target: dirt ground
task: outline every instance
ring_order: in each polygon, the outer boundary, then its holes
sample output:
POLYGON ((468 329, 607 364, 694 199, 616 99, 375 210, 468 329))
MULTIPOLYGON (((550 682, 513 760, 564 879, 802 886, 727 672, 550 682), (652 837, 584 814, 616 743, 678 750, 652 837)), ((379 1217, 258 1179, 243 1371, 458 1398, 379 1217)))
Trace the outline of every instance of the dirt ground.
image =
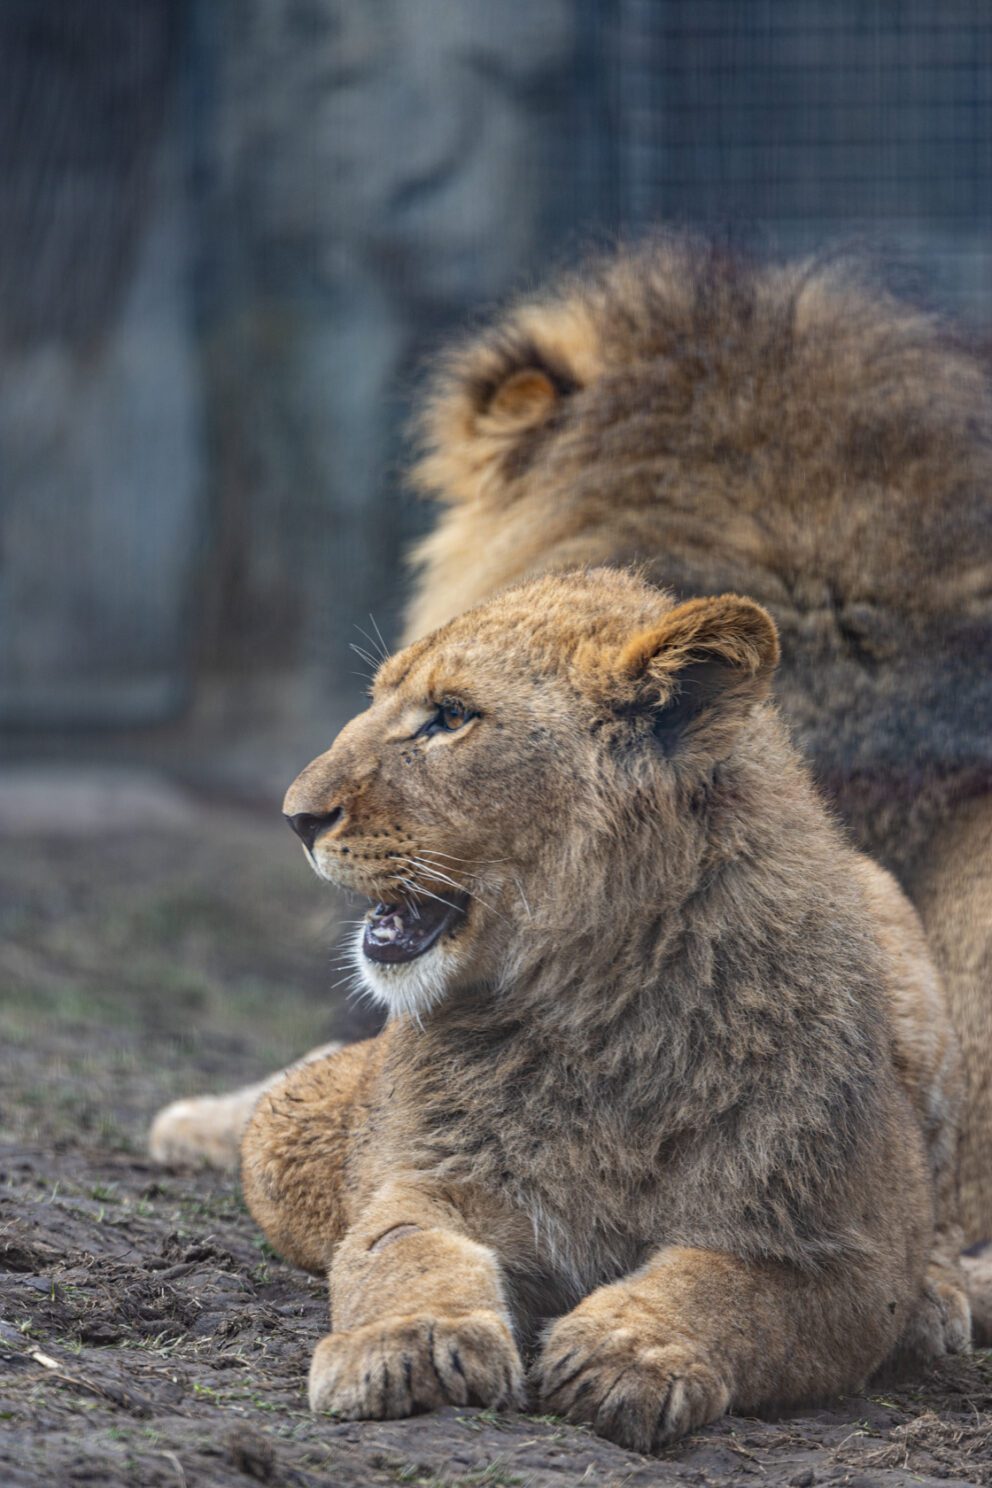
POLYGON ((326 1322, 321 1285, 277 1261, 252 1225, 232 1177, 155 1170, 143 1153, 144 1134, 154 1109, 173 1095, 228 1087, 258 1075, 349 1026, 330 953, 340 909, 310 876, 277 815, 216 810, 203 801, 161 799, 154 810, 139 792, 130 812, 80 813, 48 793, 38 811, 8 819, 0 855, 0 1484, 184 1488, 261 1483, 302 1488, 359 1484, 489 1488, 667 1484, 902 1485, 947 1481, 992 1485, 992 1353, 976 1354, 915 1383, 773 1422, 731 1417, 652 1460, 634 1456, 553 1418, 454 1409, 404 1422, 347 1424, 307 1415, 304 1388, 309 1355, 326 1322))

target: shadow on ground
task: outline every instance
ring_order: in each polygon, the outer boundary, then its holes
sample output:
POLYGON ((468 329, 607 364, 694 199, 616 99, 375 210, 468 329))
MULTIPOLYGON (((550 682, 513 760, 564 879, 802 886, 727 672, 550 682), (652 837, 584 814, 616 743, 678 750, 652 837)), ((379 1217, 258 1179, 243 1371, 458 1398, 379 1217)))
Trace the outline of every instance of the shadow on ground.
POLYGON ((992 1485, 992 1354, 957 1361, 918 1383, 776 1422, 729 1418, 655 1459, 639 1458, 554 1419, 456 1409, 406 1422, 349 1424, 307 1415, 304 1390, 309 1355, 326 1322, 322 1287, 274 1258, 246 1214, 235 1182, 222 1176, 158 1171, 143 1156, 143 1136, 152 1112, 170 1096, 234 1086, 351 1027, 329 952, 343 909, 315 885, 279 820, 162 799, 159 812, 146 805, 128 822, 44 809, 40 821, 9 820, 0 851, 0 1477, 5 1486, 98 1484, 102 1488, 201 1488, 257 1482, 296 1488, 412 1483, 427 1488, 696 1483, 899 1485, 947 1481, 992 1485))

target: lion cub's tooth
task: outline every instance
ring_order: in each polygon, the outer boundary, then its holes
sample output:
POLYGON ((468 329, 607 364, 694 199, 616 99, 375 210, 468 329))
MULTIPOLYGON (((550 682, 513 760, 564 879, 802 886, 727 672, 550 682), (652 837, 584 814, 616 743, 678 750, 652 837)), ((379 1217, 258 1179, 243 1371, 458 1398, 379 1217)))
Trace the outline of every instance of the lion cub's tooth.
POLYGON ((370 926, 370 932, 375 941, 388 943, 394 941, 403 929, 403 922, 399 915, 394 914, 387 919, 370 926))

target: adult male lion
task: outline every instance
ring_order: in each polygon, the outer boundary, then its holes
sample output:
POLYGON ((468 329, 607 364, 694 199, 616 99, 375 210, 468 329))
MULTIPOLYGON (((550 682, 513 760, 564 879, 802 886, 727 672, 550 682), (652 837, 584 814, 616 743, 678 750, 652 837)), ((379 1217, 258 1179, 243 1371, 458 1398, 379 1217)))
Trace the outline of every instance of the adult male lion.
POLYGON ((638 1450, 651 1450, 733 1408, 751 1411, 855 1390, 896 1350, 929 1356, 967 1343, 969 1313, 940 1241, 934 1263, 933 1190, 953 1196, 956 1069, 923 939, 893 880, 848 847, 819 801, 767 695, 778 650, 773 622, 754 602, 729 595, 680 604, 628 573, 602 569, 545 578, 509 589, 383 664, 369 706, 291 786, 284 807, 319 875, 376 901, 354 943, 361 978, 393 1015, 384 1034, 294 1071, 261 1098, 245 1135, 243 1173, 248 1205, 276 1248, 330 1281, 333 1332, 318 1346, 311 1371, 311 1404, 350 1417, 397 1416, 444 1404, 523 1405, 523 1356, 546 1319, 532 1378, 539 1402, 638 1450))
MULTIPOLYGON (((969 1242, 992 1237, 992 600, 992 407, 985 365, 926 316, 830 266, 759 267, 739 263, 689 240, 672 237, 563 281, 457 348, 441 367, 422 422, 424 453, 414 475, 421 489, 442 502, 441 520, 417 551, 418 579, 406 630, 410 640, 520 578, 585 563, 638 564, 651 579, 683 596, 737 589, 763 602, 777 621, 783 646, 777 690, 785 716, 858 844, 895 870, 922 916, 945 983, 964 1055, 967 1089, 962 1156, 964 1219, 969 1242)), ((170 1107, 157 1121, 152 1148, 164 1160, 204 1155, 232 1162, 251 1098, 170 1107)))

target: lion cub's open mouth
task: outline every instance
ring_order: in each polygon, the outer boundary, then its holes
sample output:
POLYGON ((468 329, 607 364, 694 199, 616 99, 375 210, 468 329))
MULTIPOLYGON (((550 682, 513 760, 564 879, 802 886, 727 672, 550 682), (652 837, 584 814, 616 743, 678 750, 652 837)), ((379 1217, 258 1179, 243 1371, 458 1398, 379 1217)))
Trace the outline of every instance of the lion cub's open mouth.
POLYGON ((363 954, 370 960, 383 963, 398 963, 412 960, 429 950, 446 931, 454 928, 464 919, 468 896, 463 894, 445 902, 433 898, 417 899, 401 904, 378 903, 367 914, 362 943, 363 954))

